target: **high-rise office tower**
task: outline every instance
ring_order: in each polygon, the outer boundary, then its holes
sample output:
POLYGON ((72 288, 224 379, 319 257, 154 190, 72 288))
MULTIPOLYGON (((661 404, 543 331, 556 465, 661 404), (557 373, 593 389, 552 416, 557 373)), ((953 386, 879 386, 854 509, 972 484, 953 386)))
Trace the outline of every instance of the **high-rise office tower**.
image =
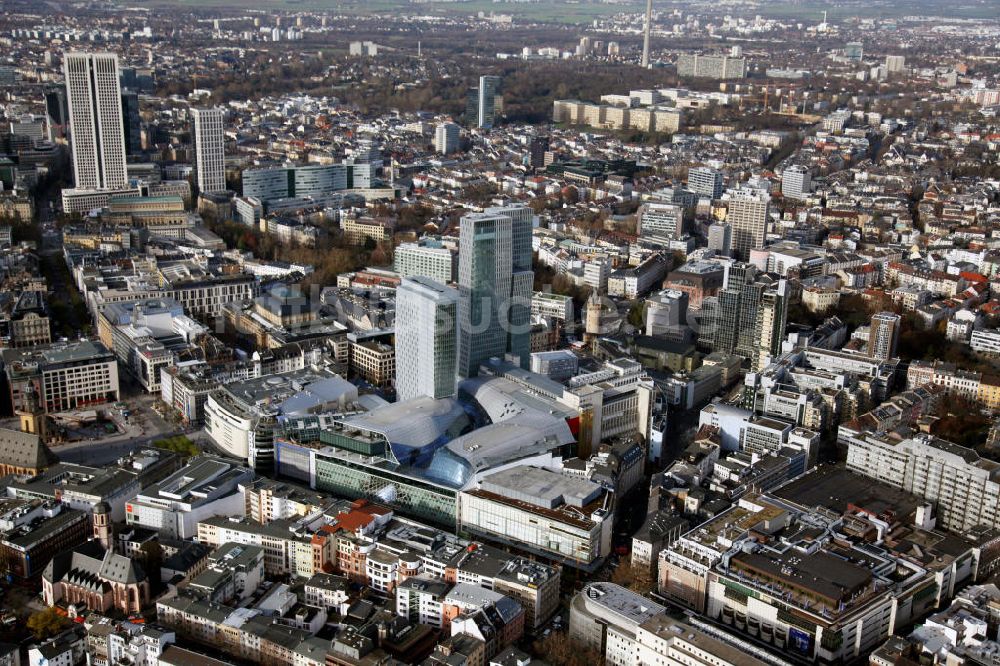
POLYGON ((793 165, 782 171, 781 184, 781 191, 783 196, 790 199, 801 200, 807 197, 811 190, 811 175, 808 167, 801 165, 793 165))
POLYGON ((134 67, 119 67, 119 76, 120 86, 124 89, 134 89, 138 88, 138 70, 134 67))
POLYGON ((473 87, 468 90, 466 101, 466 107, 464 117, 466 126, 474 127, 478 125, 479 113, 479 87, 473 87))
POLYGON ((782 279, 767 288, 761 293, 754 331, 754 341, 756 348, 752 351, 751 360, 752 368, 756 371, 762 370, 767 365, 768 359, 779 354, 786 330, 789 299, 789 289, 786 281, 782 279))
POLYGON ((44 92, 44 97, 46 112, 48 126, 52 137, 64 138, 66 134, 67 125, 69 121, 69 114, 65 88, 61 87, 44 92))
POLYGON ((531 238, 533 217, 530 207, 515 206, 488 209, 483 212, 464 216, 460 222, 459 261, 460 320, 459 339, 459 375, 464 377, 475 376, 481 363, 492 357, 502 357, 507 353, 517 356, 522 367, 528 368, 530 349, 530 302, 533 279, 531 238))
POLYGON ((128 185, 122 109, 117 56, 111 53, 91 53, 69 52, 64 55, 64 70, 68 103, 75 185, 76 189, 120 189, 128 185))
POLYGON ((759 275, 754 265, 736 262, 727 268, 725 285, 718 295, 704 300, 700 319, 699 342, 715 351, 738 354, 750 359, 752 367, 756 370, 761 368, 768 357, 778 353, 785 334, 789 296, 786 280, 775 280, 766 275, 759 275))
POLYGON ((695 167, 688 170, 688 189, 692 192, 700 196, 710 197, 712 199, 717 199, 722 196, 724 189, 723 175, 721 171, 708 167, 695 167))
POLYGON ((501 82, 501 78, 497 76, 481 76, 479 80, 478 95, 478 127, 485 129, 492 129, 496 121, 496 113, 497 93, 501 82))
POLYGON ((640 237, 644 239, 667 241, 680 238, 683 233, 683 219, 684 211, 683 207, 675 204, 653 203, 645 203, 640 210, 640 237))
POLYGON ((69 122, 69 114, 66 93, 65 89, 57 88, 46 92, 44 96, 46 107, 46 112, 52 125, 64 126, 69 122))
POLYGON ((879 312, 871 317, 869 337, 867 350, 869 357, 881 360, 887 360, 895 357, 899 339, 901 319, 899 315, 889 312, 879 312))
POLYGON ((768 285, 760 282, 754 281, 747 285, 737 294, 738 302, 738 313, 736 321, 736 342, 735 353, 751 360, 751 366, 756 367, 755 359, 758 345, 758 322, 763 296, 768 285))
POLYGON ((846 44, 844 51, 845 56, 848 60, 855 61, 861 61, 863 58, 864 50, 863 43, 859 42, 850 42, 846 44))
POLYGON ((425 396, 437 399, 453 395, 456 387, 458 352, 458 291, 432 279, 423 276, 403 279, 396 291, 396 316, 395 337, 396 359, 396 392, 399 401, 425 396))
POLYGON ((888 55, 885 59, 885 69, 889 74, 903 72, 905 68, 905 56, 897 55, 888 55))
MULTIPOLYGON (((744 289, 751 285, 756 278, 757 270, 754 265, 742 263, 734 263, 726 267, 723 287, 716 297, 703 301, 703 305, 708 302, 708 310, 703 311, 703 318, 712 317, 704 326, 705 340, 714 351, 722 351, 726 353, 735 353, 741 342, 741 318, 745 318, 744 289)), ((742 342, 746 346, 749 339, 744 332, 742 342)))
POLYGON ((677 61, 677 73, 680 78, 706 78, 724 80, 745 78, 747 74, 747 63, 746 58, 718 55, 679 54, 677 61))
POLYGON ((134 155, 140 153, 142 149, 141 134, 141 119, 140 115, 138 94, 133 91, 123 90, 121 99, 122 99, 123 128, 125 135, 125 146, 127 155, 134 155))
POLYGON ((550 138, 547 136, 536 136, 531 139, 529 150, 530 167, 534 169, 540 169, 546 167, 545 160, 546 154, 549 150, 550 144, 550 138))
POLYGON ((708 230, 708 248, 717 252, 721 255, 727 256, 731 255, 732 237, 732 231, 730 225, 720 222, 712 224, 708 230))
POLYGON ((459 146, 460 129, 458 125, 449 122, 438 125, 435 132, 435 149, 438 153, 446 155, 456 152, 459 146))
POLYGON ((226 192, 223 124, 224 110, 220 108, 191 109, 194 124, 195 164, 199 191, 204 194, 226 192))
POLYGON ((352 156, 354 163, 366 163, 373 164, 380 168, 384 165, 384 158, 380 141, 372 138, 366 138, 357 140, 357 144, 352 151, 352 156))
POLYGON ((733 256, 741 260, 747 260, 751 249, 762 247, 765 240, 769 210, 770 198, 768 194, 758 190, 741 189, 736 191, 731 195, 726 220, 732 228, 732 250, 733 256))

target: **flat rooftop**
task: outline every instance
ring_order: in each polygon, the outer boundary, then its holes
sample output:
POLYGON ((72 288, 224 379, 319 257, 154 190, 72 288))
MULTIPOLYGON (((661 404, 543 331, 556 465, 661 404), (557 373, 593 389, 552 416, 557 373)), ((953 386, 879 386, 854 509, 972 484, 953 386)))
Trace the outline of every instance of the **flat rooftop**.
POLYGON ((223 459, 207 456, 202 456, 192 460, 184 467, 165 479, 146 488, 137 498, 138 503, 148 498, 154 498, 166 501, 172 500, 194 504, 217 499, 224 493, 228 494, 235 491, 235 484, 239 481, 252 479, 252 474, 250 470, 223 459), (224 490, 231 486, 229 491, 224 490))
POLYGON ((672 271, 672 273, 695 274, 700 275, 709 274, 717 272, 722 273, 725 267, 720 263, 709 261, 696 260, 686 263, 672 271))
POLYGON ((739 504, 694 528, 683 536, 708 548, 717 549, 721 553, 728 549, 730 545, 755 526, 762 523, 780 518, 785 513, 784 509, 773 504, 761 503, 761 510, 752 510, 739 504))
POLYGON ((913 513, 921 502, 916 496, 889 485, 851 471, 840 465, 821 466, 791 482, 771 491, 771 495, 807 509, 826 508, 840 515, 848 510, 849 505, 880 515, 890 510, 899 520, 904 520, 913 513))
POLYGON ((80 362, 94 360, 113 360, 112 354, 100 343, 84 340, 74 342, 58 343, 19 349, 5 349, 0 352, 4 363, 8 365, 16 363, 36 363, 41 365, 80 362))
POLYGON ((643 629, 664 638, 669 638, 673 635, 722 660, 726 663, 737 664, 744 666, 766 666, 770 663, 763 661, 728 643, 707 634, 689 624, 677 620, 667 615, 657 615, 648 619, 641 625, 643 629))
POLYGON ((283 405, 283 410, 287 413, 293 413, 298 410, 300 401, 307 407, 313 404, 338 400, 357 391, 353 385, 334 373, 324 369, 306 368, 300 370, 256 378, 230 384, 223 388, 238 399, 252 405, 265 401, 274 405, 290 400, 293 404, 283 405), (300 400, 291 400, 297 396, 301 396, 300 400))
POLYGON ((572 297, 549 292, 539 292, 537 291, 533 293, 532 299, 558 301, 563 302, 570 301, 572 297))
POLYGON ((842 602, 848 603, 863 593, 874 579, 870 570, 847 561, 824 550, 809 554, 792 551, 784 553, 762 552, 740 553, 733 556, 730 565, 730 572, 734 569, 765 580, 776 582, 785 587, 792 588, 818 598, 835 608, 842 602))
POLYGON ((535 504, 544 508, 554 509, 564 504, 579 507, 583 507, 597 499, 604 491, 601 486, 591 481, 561 474, 537 467, 519 466, 500 471, 485 477, 482 481, 481 488, 485 491, 513 499, 535 504))

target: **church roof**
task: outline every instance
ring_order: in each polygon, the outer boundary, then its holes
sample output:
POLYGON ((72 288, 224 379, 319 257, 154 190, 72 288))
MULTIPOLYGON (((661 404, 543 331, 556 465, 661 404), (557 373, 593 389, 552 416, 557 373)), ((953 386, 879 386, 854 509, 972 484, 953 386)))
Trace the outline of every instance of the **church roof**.
POLYGON ((48 466, 54 461, 54 457, 49 450, 41 441, 38 435, 9 429, 0 429, 0 464, 33 469, 42 469, 48 466))
POLYGON ((68 584, 86 587, 96 591, 104 589, 105 585, 110 583, 137 584, 145 580, 146 576, 141 566, 129 558, 104 549, 97 540, 91 540, 73 549, 59 553, 49 562, 43 573, 43 578, 53 583, 61 581, 68 584))

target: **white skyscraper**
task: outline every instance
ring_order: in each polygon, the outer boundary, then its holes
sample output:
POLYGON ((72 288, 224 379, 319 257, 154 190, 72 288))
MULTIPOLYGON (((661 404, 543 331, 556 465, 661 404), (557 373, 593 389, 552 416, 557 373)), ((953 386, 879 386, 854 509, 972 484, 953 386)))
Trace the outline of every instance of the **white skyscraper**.
POLYGON ((713 223, 708 230, 708 248, 715 251, 724 256, 729 256, 731 251, 732 237, 731 229, 730 225, 723 223, 713 223))
POLYGON ((458 354, 458 291, 426 277, 403 278, 396 292, 396 392, 399 401, 421 396, 442 398, 455 394, 458 354))
POLYGON ((757 348, 751 359, 752 368, 756 371, 762 370, 767 365, 770 358, 778 354, 786 333, 789 292, 787 282, 780 279, 775 286, 761 293, 755 325, 754 336, 757 343, 757 348))
POLYGON ((730 224, 732 231, 732 252, 734 257, 741 260, 747 260, 751 249, 763 247, 766 235, 770 199, 769 195, 758 190, 742 189, 734 192, 730 196, 726 221, 730 224))
POLYGON ((226 192, 224 149, 224 135, 223 130, 224 110, 219 107, 209 109, 191 109, 194 125, 194 136, 197 182, 199 192, 206 194, 226 192))
POLYGON ((782 195, 786 198, 799 200, 806 199, 811 189, 811 175, 808 167, 801 165, 793 165, 784 170, 782 174, 781 185, 782 195))
POLYGON ((683 207, 675 204, 653 203, 644 204, 640 209, 640 236, 644 239, 672 240, 680 238, 683 233, 683 221, 684 211, 683 207))
POLYGON ((127 185, 126 154, 123 123, 122 104, 117 55, 110 53, 91 53, 67 52, 64 56, 64 63, 75 185, 78 190, 122 189, 127 185))
POLYGON ((894 73, 898 73, 904 71, 905 67, 905 56, 897 55, 888 55, 885 59, 885 67, 887 72, 891 74, 894 73))
POLYGON ((694 167, 689 169, 688 176, 688 189, 695 194, 712 198, 717 199, 721 196, 724 190, 724 178, 721 171, 708 167, 694 167))
POLYGON ((458 125, 453 123, 444 123, 437 126, 435 136, 435 149, 438 153, 448 155, 458 150, 459 144, 460 129, 458 125))

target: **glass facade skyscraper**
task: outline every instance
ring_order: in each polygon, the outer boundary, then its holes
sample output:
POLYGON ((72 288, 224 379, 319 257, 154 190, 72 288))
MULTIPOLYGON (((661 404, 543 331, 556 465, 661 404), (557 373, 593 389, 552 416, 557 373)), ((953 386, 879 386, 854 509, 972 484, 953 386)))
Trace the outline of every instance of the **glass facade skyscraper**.
POLYGON ((715 351, 720 351, 729 354, 734 353, 749 359, 754 370, 760 369, 768 357, 777 354, 785 334, 789 296, 786 281, 776 280, 766 275, 759 275, 754 265, 737 262, 727 268, 726 281, 722 290, 714 297, 706 298, 703 302, 700 321, 699 342, 715 351))
POLYGON ((501 78, 497 76, 483 76, 479 78, 478 97, 478 127, 486 129, 492 129, 496 121, 496 97, 501 82, 501 78))
POLYGON ((424 395, 436 399, 451 396, 455 392, 457 369, 458 292, 434 280, 424 277, 405 278, 396 291, 396 384, 397 400, 402 401, 424 395))
POLYGON ((533 216, 531 209, 523 206, 488 209, 484 212, 463 216, 460 229, 459 275, 460 306, 459 325, 459 376, 476 376, 480 363, 492 357, 502 357, 508 353, 517 356, 522 367, 527 368, 530 354, 530 308, 533 279, 531 241, 533 216))
POLYGON ((242 177, 243 196, 254 197, 264 202, 292 197, 321 196, 346 189, 371 187, 376 166, 370 162, 345 162, 340 164, 268 167, 248 169, 243 172, 242 177))
POLYGON ((126 150, 128 155, 135 155, 140 153, 142 149, 141 134, 141 119, 140 115, 138 94, 136 92, 127 90, 122 93, 123 126, 125 134, 125 142, 126 150))

